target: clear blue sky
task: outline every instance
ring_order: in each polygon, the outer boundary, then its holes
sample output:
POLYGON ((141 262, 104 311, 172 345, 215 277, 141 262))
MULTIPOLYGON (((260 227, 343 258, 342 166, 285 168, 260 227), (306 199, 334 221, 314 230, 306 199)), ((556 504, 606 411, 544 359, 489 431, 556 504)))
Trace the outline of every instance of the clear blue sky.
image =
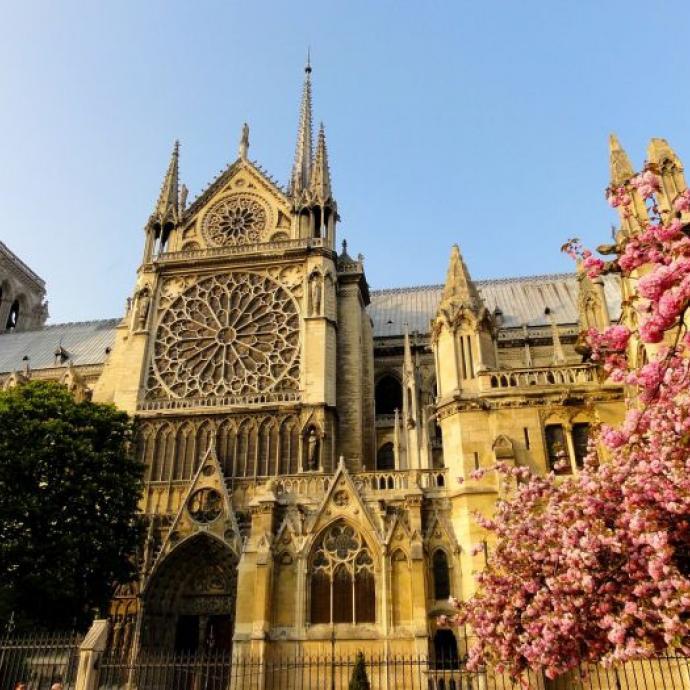
POLYGON ((666 137, 690 166, 690 90, 690 3, 599 0, 396 2, 380 0, 337 2, 128 1, 3 1, 0 28, 0 185, 1 239, 47 280, 52 322, 119 316, 132 287, 143 244, 143 227, 157 196, 174 138, 181 139, 181 174, 193 198, 235 157, 241 125, 246 119, 251 125, 251 156, 284 183, 292 161, 305 50, 312 46, 315 118, 325 121, 335 191, 343 219, 339 229, 354 253, 363 252, 369 281, 373 288, 442 282, 451 244, 459 241, 473 277, 482 278, 571 270, 570 262, 559 254, 560 243, 575 234, 593 243, 607 239, 614 218, 602 198, 608 175, 607 135, 615 130, 636 164, 641 163, 650 136, 666 137))

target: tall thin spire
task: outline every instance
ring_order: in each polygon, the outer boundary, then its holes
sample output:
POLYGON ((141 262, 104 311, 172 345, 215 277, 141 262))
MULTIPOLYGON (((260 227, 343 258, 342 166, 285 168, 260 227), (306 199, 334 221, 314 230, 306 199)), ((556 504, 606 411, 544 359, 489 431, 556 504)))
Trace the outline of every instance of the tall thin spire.
POLYGON ((173 149, 170 161, 152 217, 163 226, 166 222, 176 222, 178 218, 179 178, 179 140, 175 140, 173 149))
POLYGON ((305 70, 302 98, 300 109, 298 133, 295 156, 291 178, 290 187, 293 194, 297 193, 308 187, 310 181, 313 150, 312 141, 313 137, 312 124, 311 63, 309 53, 308 55, 305 70))
POLYGON ((317 143, 313 166, 311 173, 310 188, 311 192, 319 201, 323 202, 329 199, 332 195, 330 175, 324 127, 321 122, 317 139, 317 143))
POLYGON ((618 187, 631 178, 634 174, 633 166, 627 154, 620 144, 616 135, 612 133, 609 137, 610 167, 610 181, 612 185, 618 187))

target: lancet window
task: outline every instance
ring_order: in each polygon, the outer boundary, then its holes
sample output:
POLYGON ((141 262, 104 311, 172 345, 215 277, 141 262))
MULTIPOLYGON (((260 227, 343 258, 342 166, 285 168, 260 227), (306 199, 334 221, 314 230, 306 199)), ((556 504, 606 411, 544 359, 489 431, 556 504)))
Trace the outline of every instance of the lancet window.
POLYGON ((450 577, 448 561, 446 553, 442 549, 438 549, 434 552, 432 561, 434 590, 435 600, 446 599, 450 596, 450 577))
POLYGON ((375 589, 374 564, 371 552, 360 534, 351 526, 343 522, 338 522, 328 528, 320 538, 313 552, 311 564, 311 588, 310 620, 312 624, 327 623, 343 623, 350 624, 375 622, 375 589))

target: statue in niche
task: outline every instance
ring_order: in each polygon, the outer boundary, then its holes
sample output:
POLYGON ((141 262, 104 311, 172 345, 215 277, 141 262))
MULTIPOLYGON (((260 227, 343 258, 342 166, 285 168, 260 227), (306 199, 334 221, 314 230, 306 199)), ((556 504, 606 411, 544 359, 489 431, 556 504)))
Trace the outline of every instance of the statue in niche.
POLYGON ((311 427, 308 434, 306 442, 306 451, 307 469, 311 471, 319 470, 320 464, 320 440, 315 428, 311 427))
POLYGON ((315 275, 311 279, 310 286, 311 308, 311 315, 319 316, 321 312, 322 290, 321 282, 319 276, 315 275))
POLYGON ((137 320, 137 325, 139 330, 145 329, 151 300, 147 289, 140 293, 138 301, 137 320))

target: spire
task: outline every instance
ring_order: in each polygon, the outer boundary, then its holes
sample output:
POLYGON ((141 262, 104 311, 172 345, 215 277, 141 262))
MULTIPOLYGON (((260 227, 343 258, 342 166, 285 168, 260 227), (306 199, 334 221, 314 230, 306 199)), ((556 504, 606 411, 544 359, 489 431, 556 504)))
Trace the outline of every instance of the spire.
POLYGON ((295 158, 292 171, 290 187, 293 194, 300 192, 308 186, 310 181, 312 154, 312 118, 311 69, 309 53, 306 65, 301 105, 295 158))
POLYGON ((441 301, 452 301, 465 304, 473 308, 479 307, 481 303, 481 299, 474 283, 471 278, 468 270, 460 253, 459 245, 454 244, 452 248, 449 266, 441 301))
POLYGON ((166 173, 158 200, 151 218, 160 223, 161 226, 168 222, 176 222, 178 215, 178 207, 179 191, 178 186, 179 164, 179 141, 175 140, 170 162, 166 173))
POLYGON ((617 187, 621 185, 634 175, 634 170, 630 160, 627 154, 620 144, 615 134, 611 133, 609 137, 610 167, 610 181, 613 186, 617 187))
POLYGON ((331 197, 331 187, 330 174, 325 137, 324 125, 321 122, 318 135, 316 151, 313 166, 311 173, 310 188, 312 193, 319 201, 323 202, 327 200, 331 197))
POLYGON ((243 124, 240 142, 239 144, 238 155, 240 159, 245 160, 247 159, 248 152, 249 146, 249 127, 246 122, 243 124))

